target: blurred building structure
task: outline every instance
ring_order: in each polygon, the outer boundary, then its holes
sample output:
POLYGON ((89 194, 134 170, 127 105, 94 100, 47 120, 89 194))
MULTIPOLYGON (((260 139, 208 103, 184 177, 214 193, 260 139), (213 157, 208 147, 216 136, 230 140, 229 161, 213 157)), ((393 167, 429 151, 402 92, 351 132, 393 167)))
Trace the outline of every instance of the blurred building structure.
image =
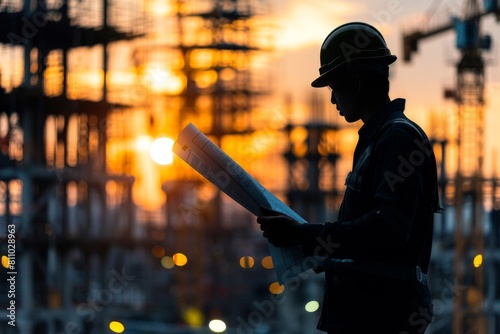
POLYGON ((1 164, 0 169, 0 251, 3 265, 0 286, 3 293, 12 286, 7 279, 15 272, 15 295, 1 293, 0 333, 101 333, 120 330, 122 324, 129 333, 182 333, 209 332, 206 326, 210 319, 222 318, 231 328, 227 331, 258 329, 262 332, 300 331, 311 323, 296 323, 297 305, 302 309, 305 298, 288 297, 291 313, 260 308, 282 292, 283 288, 276 284, 265 241, 261 236, 254 218, 218 192, 181 161, 159 168, 154 166, 147 151, 153 139, 163 135, 173 139, 187 122, 193 122, 270 189, 286 201, 288 178, 287 161, 281 154, 287 149, 289 140, 285 127, 289 119, 285 113, 270 114, 264 105, 271 92, 272 76, 259 56, 271 46, 270 30, 258 20, 269 10, 266 2, 229 0, 183 1, 45 1, 15 0, 0 3, 0 50, 2 59, 0 105, 1 164), (10 256, 8 239, 15 238, 15 252, 10 256), (6 309, 14 301, 15 313, 6 309))
POLYGON ((135 39, 145 33, 143 19, 133 7, 123 8, 121 2, 101 2, 37 1, 8 1, 1 4, 0 19, 2 63, 2 93, 0 97, 2 151, 0 176, 1 198, 2 254, 8 254, 6 233, 15 238, 15 251, 7 261, 3 257, 2 290, 2 317, 0 329, 4 333, 65 333, 70 331, 89 332, 104 331, 106 320, 127 312, 134 312, 144 307, 147 288, 142 283, 145 266, 143 252, 150 242, 145 229, 135 223, 132 190, 134 179, 131 175, 110 172, 106 146, 108 133, 106 123, 110 114, 128 109, 129 105, 110 100, 108 94, 108 69, 111 44, 135 39), (13 277, 15 282, 6 288, 6 277, 13 277), (12 294, 3 294, 11 288, 16 288, 12 294), (15 305, 15 310, 7 310, 6 306, 15 305))
MULTIPOLYGON (((340 155, 344 153, 348 136, 324 110, 320 96, 312 95, 306 123, 294 122, 291 101, 281 110, 270 110, 274 73, 263 61, 272 47, 272 31, 265 19, 270 4, 262 0, 98 0, 12 0, 0 2, 0 255, 3 259, 0 278, 0 333, 98 333, 119 332, 122 324, 127 333, 207 333, 210 319, 221 319, 228 325, 227 333, 298 333, 314 332, 318 311, 304 312, 304 304, 322 298, 322 275, 310 275, 294 290, 277 286, 266 246, 253 216, 215 189, 182 161, 160 167, 152 161, 148 149, 156 138, 166 136, 174 139, 187 123, 192 122, 268 188, 310 222, 322 222, 334 219, 343 191, 343 175, 338 166, 340 155), (9 324, 10 304, 15 301, 15 328, 9 324), (15 238, 15 253, 8 245, 15 238), (15 286, 8 278, 15 276, 15 286)), ((483 182, 481 197, 492 209, 483 216, 486 224, 482 269, 485 276, 484 295, 473 289, 467 292, 464 300, 483 305, 490 332, 499 329, 499 302, 500 194, 496 177, 483 182)), ((437 307, 432 333, 451 333, 452 309, 461 287, 454 282, 454 215, 446 214, 436 225, 436 240, 432 271, 433 290, 437 307)), ((441 172, 443 203, 456 208, 455 186, 446 173, 446 138, 436 138, 436 152, 443 153, 441 172)), ((467 266, 478 254, 461 250, 467 266)), ((473 192, 464 192, 463 203, 479 200, 473 192)), ((464 268, 469 276, 474 269, 464 268)))
POLYGON ((466 0, 459 15, 449 15, 442 21, 431 20, 435 13, 428 13, 428 23, 403 33, 403 59, 408 62, 422 40, 454 29, 456 36, 456 48, 460 55, 455 63, 456 75, 456 87, 445 90, 445 97, 454 100, 456 111, 454 117, 456 129, 441 129, 440 135, 434 137, 441 161, 440 178, 442 202, 446 209, 445 214, 436 222, 435 245, 430 271, 433 293, 436 303, 436 319, 429 329, 430 333, 448 333, 459 334, 468 333, 491 334, 500 332, 500 246, 498 242, 499 229, 498 211, 500 207, 497 174, 486 177, 484 173, 485 83, 485 52, 491 51, 492 37, 481 32, 480 23, 483 16, 492 15, 500 21, 500 3, 496 1, 486 1, 466 0), (448 151, 450 147, 455 150, 456 170, 450 171, 448 151))

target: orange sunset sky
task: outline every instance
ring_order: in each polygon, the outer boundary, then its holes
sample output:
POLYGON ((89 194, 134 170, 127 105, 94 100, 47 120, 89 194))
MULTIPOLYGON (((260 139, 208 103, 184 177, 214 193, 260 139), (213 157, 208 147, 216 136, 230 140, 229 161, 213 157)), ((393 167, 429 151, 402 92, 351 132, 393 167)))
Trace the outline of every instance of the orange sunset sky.
MULTIPOLYGON (((271 80, 274 97, 256 112, 265 112, 264 117, 270 119, 290 113, 292 123, 306 122, 311 115, 309 101, 314 93, 322 100, 327 120, 336 120, 340 126, 348 126, 330 103, 329 89, 313 89, 310 84, 318 75, 320 45, 330 31, 339 25, 351 21, 362 21, 372 24, 382 32, 392 53, 400 57, 391 67, 391 98, 407 98, 406 114, 422 126, 428 134, 453 132, 457 127, 455 102, 444 100, 444 89, 455 87, 455 63, 460 54, 455 47, 455 32, 451 30, 419 42, 419 49, 410 63, 403 62, 402 45, 403 31, 439 22, 450 22, 452 15, 460 16, 464 11, 466 0, 420 0, 367 0, 359 1, 337 0, 260 0, 269 10, 266 16, 258 18, 257 30, 263 30, 271 50, 258 59, 257 69, 262 80, 271 80), (285 101, 292 101, 287 106, 285 101)), ((487 64, 485 71, 485 112, 484 175, 490 178, 493 174, 500 175, 500 147, 499 143, 500 115, 500 47, 500 23, 491 15, 482 18, 481 32, 492 37, 492 51, 483 53, 487 64)), ((166 136, 175 139, 177 129, 168 129, 168 133, 147 133, 149 119, 144 112, 137 111, 126 116, 134 126, 129 129, 137 147, 137 159, 141 161, 134 186, 137 190, 137 202, 154 207, 160 206, 164 201, 161 189, 158 185, 169 167, 159 166, 148 157, 147 147, 154 136, 166 136)), ((156 59, 149 69, 144 70, 151 82, 136 82, 138 69, 134 68, 133 60, 136 54, 119 43, 110 48, 116 56, 110 64, 109 83, 122 87, 138 87, 145 83, 155 90, 154 84, 160 81, 171 91, 183 87, 181 82, 167 72, 166 63, 156 59)), ((156 44, 175 44, 176 39, 166 18, 174 15, 175 0, 120 0, 120 4, 127 5, 147 13, 154 24, 154 32, 151 37, 154 42, 146 42, 143 52, 154 49, 156 44)), ((73 97, 88 98, 102 83, 101 61, 97 61, 102 54, 99 48, 81 50, 80 57, 75 60, 83 62, 79 73, 80 64, 72 64, 75 68, 73 75, 83 82, 76 86, 80 91, 72 93, 73 97)), ((0 45, 0 70, 2 86, 7 88, 20 82, 22 78, 22 48, 9 48, 0 45)), ((347 130, 341 133, 339 148, 345 159, 340 173, 347 172, 350 166, 349 158, 357 138, 356 132, 347 130)), ((447 173, 453 173, 457 163, 453 150, 449 150, 447 173)), ((127 96, 132 99, 148 99, 142 90, 132 90, 127 96)), ((212 2, 203 0, 186 1, 193 7, 212 2)), ((87 1, 88 5, 98 14, 101 9, 97 2, 87 1)), ((162 123, 169 123, 166 114, 160 107, 162 123)), ((99 15, 90 15, 88 19, 98 20, 99 15)), ((124 146, 123 141, 109 144, 116 144, 118 148, 124 146)), ((358 122, 350 127, 355 129, 362 124, 358 122)), ((108 153, 114 151, 108 147, 108 153)))
MULTIPOLYGON (((455 32, 451 30, 421 41, 418 52, 414 54, 410 63, 402 62, 402 35, 404 30, 424 26, 425 22, 433 23, 450 20, 452 15, 462 15, 466 1, 462 0, 425 1, 398 0, 332 1, 312 0, 308 1, 292 0, 278 0, 273 2, 273 13, 271 24, 276 27, 275 42, 276 48, 274 62, 278 90, 293 95, 295 103, 304 103, 313 90, 309 84, 317 76, 319 63, 319 48, 325 37, 334 27, 349 21, 364 21, 377 27, 384 35, 390 50, 400 58, 391 67, 391 98, 401 97, 407 99, 406 114, 423 126, 426 131, 430 131, 430 115, 435 114, 442 118, 440 124, 450 120, 455 110, 453 101, 443 99, 443 91, 445 87, 455 87, 455 73, 454 60, 458 59, 459 53, 455 48, 455 32)), ((499 62, 500 24, 492 15, 483 17, 481 24, 482 33, 492 36, 492 51, 484 53, 484 57, 488 62, 485 71, 486 82, 485 93, 486 104, 485 113, 485 176, 490 176, 495 165, 500 166, 498 159, 499 142, 498 131, 500 127, 500 67, 499 62)), ((329 99, 329 91, 325 89, 319 93, 325 95, 325 102, 329 99)), ((328 112, 337 113, 335 107, 329 105, 328 112)))

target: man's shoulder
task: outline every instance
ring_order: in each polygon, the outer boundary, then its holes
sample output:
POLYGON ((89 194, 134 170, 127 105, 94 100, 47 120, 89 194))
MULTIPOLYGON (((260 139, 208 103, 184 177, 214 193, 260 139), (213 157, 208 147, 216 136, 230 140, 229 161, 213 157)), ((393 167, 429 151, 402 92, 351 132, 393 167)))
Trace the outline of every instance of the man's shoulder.
POLYGON ((391 114, 381 126, 380 133, 382 137, 390 137, 395 136, 400 137, 417 138, 425 140, 428 140, 427 136, 425 132, 417 123, 410 119, 401 111, 396 111, 391 114))

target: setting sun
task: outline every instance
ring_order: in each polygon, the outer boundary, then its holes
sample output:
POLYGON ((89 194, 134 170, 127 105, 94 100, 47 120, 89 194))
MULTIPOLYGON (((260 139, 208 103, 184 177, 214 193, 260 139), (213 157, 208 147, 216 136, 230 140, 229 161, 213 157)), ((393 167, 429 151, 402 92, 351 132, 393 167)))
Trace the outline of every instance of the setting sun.
POLYGON ((172 139, 166 137, 162 137, 153 141, 150 146, 149 152, 152 159, 157 163, 161 165, 170 165, 173 161, 173 154, 172 149, 174 142, 172 139))

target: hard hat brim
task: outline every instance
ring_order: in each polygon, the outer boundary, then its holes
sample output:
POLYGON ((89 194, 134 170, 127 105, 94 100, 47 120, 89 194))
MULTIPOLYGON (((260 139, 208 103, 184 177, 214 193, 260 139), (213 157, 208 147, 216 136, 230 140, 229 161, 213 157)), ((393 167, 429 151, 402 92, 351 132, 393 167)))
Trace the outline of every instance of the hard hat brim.
MULTIPOLYGON (((311 83, 311 86, 317 88, 325 87, 329 85, 334 74, 338 69, 349 62, 345 61, 341 63, 322 74, 311 83)), ((348 63, 357 62, 371 62, 382 63, 387 65, 391 64, 397 60, 397 56, 393 55, 385 55, 387 56, 382 56, 367 58, 363 58, 353 59, 348 63)))

